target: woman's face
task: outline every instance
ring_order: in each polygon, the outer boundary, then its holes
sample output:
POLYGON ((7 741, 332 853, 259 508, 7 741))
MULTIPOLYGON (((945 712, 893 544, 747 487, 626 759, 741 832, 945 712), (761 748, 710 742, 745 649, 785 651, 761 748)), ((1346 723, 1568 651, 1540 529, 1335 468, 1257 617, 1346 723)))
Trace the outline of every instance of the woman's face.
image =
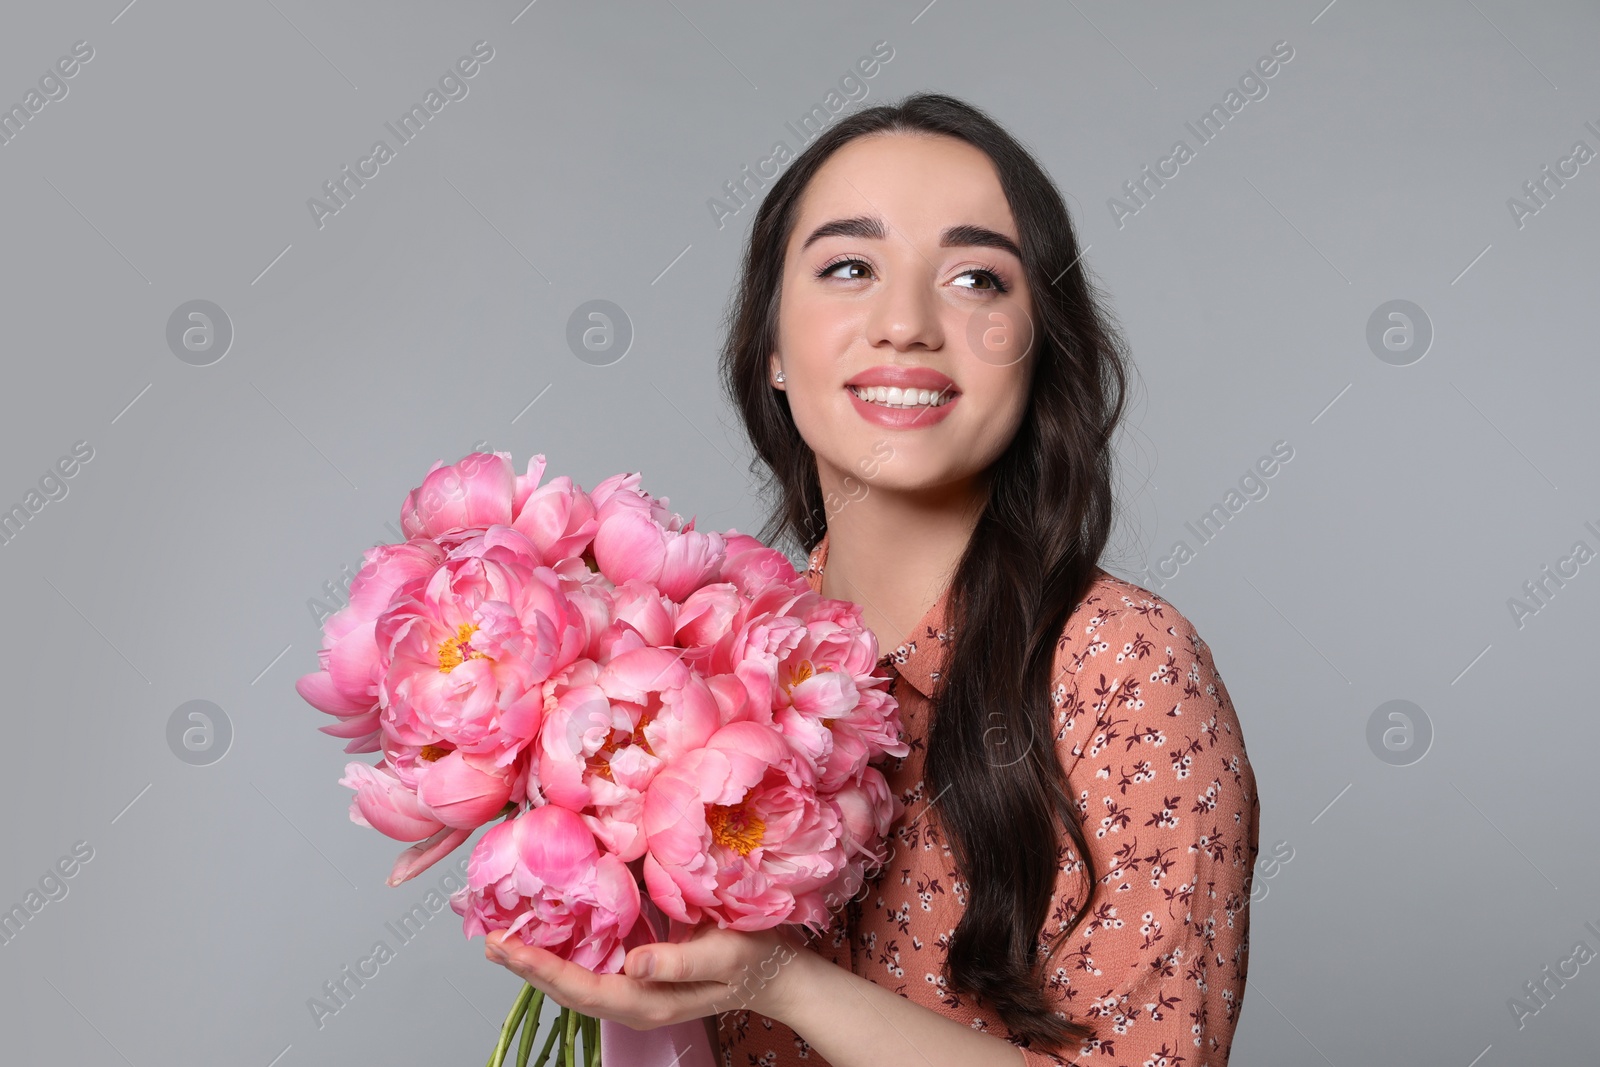
POLYGON ((1025 410, 1032 362, 1032 300, 1019 255, 1020 237, 993 165, 981 150, 948 136, 877 134, 856 139, 834 153, 813 177, 798 204, 797 220, 786 248, 776 351, 767 378, 786 394, 797 429, 816 455, 823 490, 860 492, 858 482, 893 491, 961 490, 995 461, 1014 437, 1025 410), (913 392, 886 395, 889 386, 913 392), (858 387, 878 385, 863 396, 858 387))

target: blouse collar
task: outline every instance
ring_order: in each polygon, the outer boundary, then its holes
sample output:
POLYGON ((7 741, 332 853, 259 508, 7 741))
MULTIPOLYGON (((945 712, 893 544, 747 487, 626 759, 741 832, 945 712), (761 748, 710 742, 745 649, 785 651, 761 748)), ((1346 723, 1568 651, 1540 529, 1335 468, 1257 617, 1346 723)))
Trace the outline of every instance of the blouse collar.
MULTIPOLYGON (((909 632, 900 646, 881 655, 877 663, 880 668, 891 668, 926 698, 932 698, 935 685, 948 659, 949 640, 953 637, 953 627, 946 626, 946 615, 949 590, 948 585, 923 617, 909 632)), ((828 553, 829 533, 825 532, 818 544, 811 550, 805 577, 811 589, 820 594, 823 573, 828 553)))

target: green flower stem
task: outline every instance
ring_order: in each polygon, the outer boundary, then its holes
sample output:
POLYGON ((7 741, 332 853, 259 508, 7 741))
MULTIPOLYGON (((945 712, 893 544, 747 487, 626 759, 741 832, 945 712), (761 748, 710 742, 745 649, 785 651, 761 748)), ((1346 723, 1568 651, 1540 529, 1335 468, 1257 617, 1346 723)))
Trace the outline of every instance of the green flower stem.
POLYGON ((486 1067, 502 1067, 505 1055, 512 1035, 523 1020, 534 990, 530 984, 526 984, 519 994, 506 1018, 494 1050, 486 1067))
POLYGON ((543 990, 537 990, 526 1010, 522 1027, 516 1063, 517 1067, 526 1067, 536 1035, 545 994, 543 990))
POLYGON ((566 1009, 564 1009, 552 1026, 540 1053, 533 1067, 544 1067, 557 1037, 563 1033, 563 1019, 566 1009))
POLYGON ((565 1023, 565 1034, 563 1042, 563 1053, 565 1067, 575 1067, 576 1035, 577 1024, 580 1013, 569 1009, 565 1023))

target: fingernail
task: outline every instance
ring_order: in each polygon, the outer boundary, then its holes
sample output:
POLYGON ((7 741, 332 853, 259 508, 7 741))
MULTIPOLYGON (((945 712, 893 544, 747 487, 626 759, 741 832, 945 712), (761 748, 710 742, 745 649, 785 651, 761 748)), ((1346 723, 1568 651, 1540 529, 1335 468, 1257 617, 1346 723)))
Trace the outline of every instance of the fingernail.
POLYGON ((645 978, 653 977, 655 966, 654 955, 646 950, 637 957, 637 965, 636 969, 639 976, 645 978))

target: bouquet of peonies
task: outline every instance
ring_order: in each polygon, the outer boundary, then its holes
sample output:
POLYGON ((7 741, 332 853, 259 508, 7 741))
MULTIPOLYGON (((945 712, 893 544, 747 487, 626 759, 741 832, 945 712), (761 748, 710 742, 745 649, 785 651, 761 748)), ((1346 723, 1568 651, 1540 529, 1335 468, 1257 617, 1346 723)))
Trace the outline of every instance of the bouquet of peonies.
MULTIPOLYGON (((738 531, 700 532, 638 486, 638 474, 613 475, 588 493, 564 475, 544 483, 542 454, 517 476, 510 455, 496 451, 436 465, 402 505, 403 542, 369 548, 345 606, 326 620, 318 670, 297 680, 300 696, 338 721, 320 729, 347 742, 346 753, 382 752, 378 763, 350 762, 340 783, 355 790, 349 818, 412 845, 399 856, 387 882, 396 886, 429 867, 492 821, 470 855, 467 885, 450 897, 468 938, 501 929, 599 973, 620 973, 628 947, 666 939, 660 918, 754 932, 788 922, 826 930, 832 904, 855 895, 901 807, 876 765, 884 755, 905 756, 897 706, 877 665, 877 642, 853 603, 820 597, 781 553, 738 531)), ((563 1009, 538 1062, 561 1040, 558 1062, 569 1063, 581 1032, 587 1065, 599 1063, 600 1021, 563 1009)), ((519 1065, 529 1059, 544 994, 528 985, 517 999, 490 1062, 499 1065, 520 1026, 519 1065)), ((654 1031, 657 1050, 707 1041, 698 1020, 670 1035, 654 1031)))

